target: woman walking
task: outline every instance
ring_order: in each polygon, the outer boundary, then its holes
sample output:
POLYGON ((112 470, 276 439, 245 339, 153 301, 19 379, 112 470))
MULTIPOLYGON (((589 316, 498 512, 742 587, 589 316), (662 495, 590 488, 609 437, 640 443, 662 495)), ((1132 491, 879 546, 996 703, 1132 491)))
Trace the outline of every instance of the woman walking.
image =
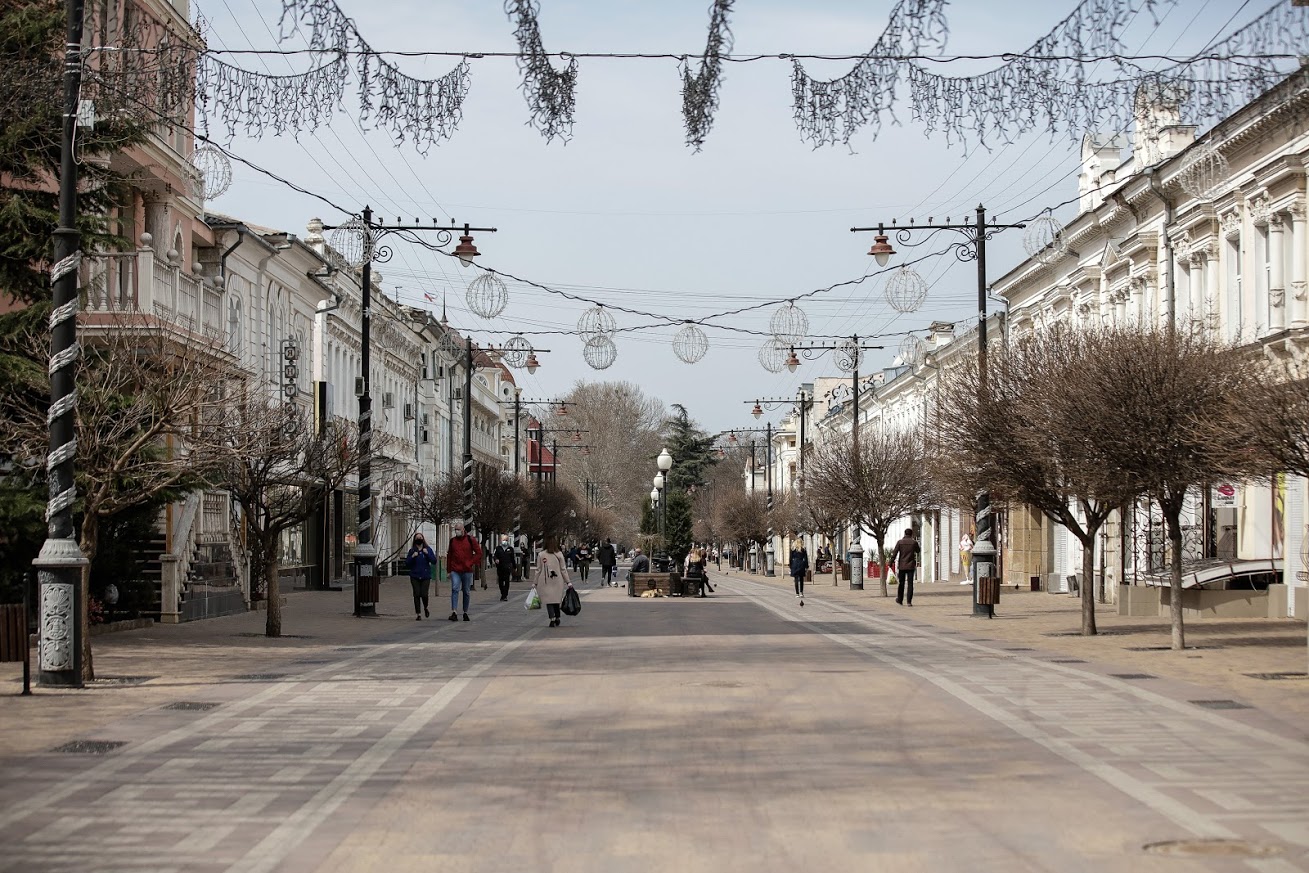
POLYGON ((438 561, 433 550, 426 542, 422 532, 416 532, 410 549, 406 555, 413 595, 416 620, 421 620, 425 615, 430 618, 429 601, 429 592, 433 569, 438 561))
POLYGON ((809 559, 806 551, 798 539, 792 542, 789 558, 789 571, 794 581, 796 596, 800 603, 803 608, 804 583, 809 567, 809 559))
POLYGON ((557 537, 549 536, 545 538, 544 548, 537 562, 536 577, 534 581, 540 601, 545 605, 549 619, 549 627, 559 627, 561 618, 560 606, 570 579, 564 556, 557 537))

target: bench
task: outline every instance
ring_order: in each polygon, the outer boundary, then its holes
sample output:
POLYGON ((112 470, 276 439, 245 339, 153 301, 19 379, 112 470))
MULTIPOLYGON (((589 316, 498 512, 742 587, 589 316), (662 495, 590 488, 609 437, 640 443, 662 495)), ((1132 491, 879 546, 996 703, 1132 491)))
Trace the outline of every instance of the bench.
POLYGON ((627 583, 627 596, 640 597, 646 590, 658 590, 662 596, 673 596, 675 592, 683 596, 693 597, 699 595, 703 580, 683 579, 676 573, 636 573, 627 583))

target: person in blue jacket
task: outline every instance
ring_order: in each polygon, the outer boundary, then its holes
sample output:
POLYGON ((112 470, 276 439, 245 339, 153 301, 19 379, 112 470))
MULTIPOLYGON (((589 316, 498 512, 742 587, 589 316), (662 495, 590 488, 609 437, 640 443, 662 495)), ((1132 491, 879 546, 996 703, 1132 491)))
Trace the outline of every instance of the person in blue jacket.
POLYGON ((414 601, 416 620, 421 620, 425 615, 430 618, 429 601, 429 594, 433 568, 437 565, 437 558, 433 550, 426 542, 422 532, 416 532, 411 547, 406 556, 414 601))

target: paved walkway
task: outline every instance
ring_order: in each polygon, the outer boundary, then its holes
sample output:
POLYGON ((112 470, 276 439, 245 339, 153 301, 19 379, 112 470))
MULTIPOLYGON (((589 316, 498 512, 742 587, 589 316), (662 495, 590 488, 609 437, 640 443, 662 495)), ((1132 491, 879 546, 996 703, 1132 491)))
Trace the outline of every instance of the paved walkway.
MULTIPOLYGON (((521 588, 505 604, 479 590, 471 622, 414 622, 399 586, 386 586, 379 620, 353 620, 345 594, 303 593, 289 597, 284 640, 254 638, 260 615, 98 637, 99 673, 154 678, 142 684, 4 698, 0 710, 0 871, 92 873, 367 871, 796 871, 1282 871, 1309 870, 1309 751, 1303 723, 1274 708, 1215 710, 1193 703, 1227 694, 1177 677, 1130 679, 1112 659, 998 641, 1002 623, 965 619, 967 634, 932 618, 925 591, 910 612, 868 593, 813 587, 801 608, 784 580, 715 576, 720 590, 708 600, 627 598, 619 590, 584 587, 584 612, 555 631, 521 607, 521 588), (1244 855, 1171 855, 1142 850, 1147 843, 1196 838, 1244 841, 1244 855), (58 751, 73 739, 107 744, 58 751)), ((1086 643, 1051 637, 1053 647, 1086 643)))

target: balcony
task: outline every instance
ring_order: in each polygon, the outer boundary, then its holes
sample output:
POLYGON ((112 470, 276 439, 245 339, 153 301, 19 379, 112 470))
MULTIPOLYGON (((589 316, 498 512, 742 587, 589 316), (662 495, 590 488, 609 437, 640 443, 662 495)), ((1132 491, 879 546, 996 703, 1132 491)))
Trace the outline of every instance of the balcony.
POLYGON ((217 343, 223 341, 222 293, 217 289, 206 285, 201 279, 160 258, 149 245, 148 237, 136 252, 101 254, 84 262, 82 280, 83 309, 89 326, 105 325, 124 317, 145 317, 147 321, 217 343))

